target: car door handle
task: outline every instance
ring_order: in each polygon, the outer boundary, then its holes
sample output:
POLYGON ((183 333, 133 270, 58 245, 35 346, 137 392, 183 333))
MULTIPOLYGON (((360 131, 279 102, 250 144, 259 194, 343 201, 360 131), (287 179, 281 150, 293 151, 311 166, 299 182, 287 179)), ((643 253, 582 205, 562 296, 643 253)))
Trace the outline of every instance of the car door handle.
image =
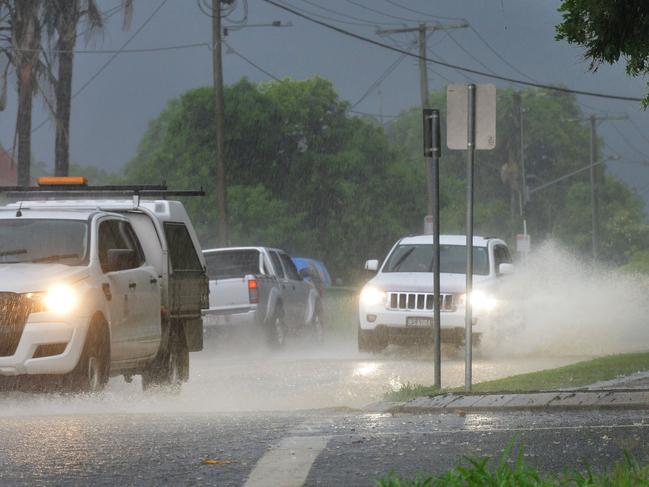
POLYGON ((137 284, 133 282, 130 282, 129 285, 129 289, 135 289, 137 286, 137 284))

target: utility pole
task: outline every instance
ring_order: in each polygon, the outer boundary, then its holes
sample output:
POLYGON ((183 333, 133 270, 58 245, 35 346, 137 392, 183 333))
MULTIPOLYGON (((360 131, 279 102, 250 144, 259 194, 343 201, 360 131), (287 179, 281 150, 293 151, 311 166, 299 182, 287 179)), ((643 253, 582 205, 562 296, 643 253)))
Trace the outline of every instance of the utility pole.
POLYGON ((212 49, 215 114, 216 176, 216 192, 218 217, 217 226, 217 242, 220 247, 224 247, 228 245, 227 203, 225 177, 225 151, 224 140, 225 136, 224 105, 224 90, 222 60, 221 0, 212 0, 212 30, 213 44, 212 49))
MULTIPOLYGON (((436 23, 432 24, 420 23, 417 27, 390 29, 380 29, 376 31, 377 35, 387 35, 409 33, 418 33, 418 48, 420 79, 420 93, 422 109, 429 108, 428 97, 428 76, 426 56, 427 48, 427 32, 444 31, 470 27, 466 21, 458 24, 444 24, 436 23)), ((427 176, 427 215, 432 215, 434 207, 434 191, 433 172, 431 158, 427 156, 426 160, 427 176)))
POLYGON ((626 115, 620 116, 597 116, 593 114, 589 116, 591 137, 590 138, 590 182, 591 204, 592 234, 592 257, 594 262, 597 262, 599 258, 599 235, 600 231, 599 198, 599 193, 600 173, 597 160, 597 149, 596 145, 597 137, 597 126, 599 122, 605 121, 624 120, 630 118, 626 115))

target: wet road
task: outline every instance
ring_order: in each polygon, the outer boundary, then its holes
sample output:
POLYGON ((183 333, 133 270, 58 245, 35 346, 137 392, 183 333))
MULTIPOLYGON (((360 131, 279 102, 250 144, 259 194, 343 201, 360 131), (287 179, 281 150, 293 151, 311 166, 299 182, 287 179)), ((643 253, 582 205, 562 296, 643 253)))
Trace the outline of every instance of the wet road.
POLYGON ((463 455, 498 456, 513 438, 524 444, 526 460, 546 472, 560 472, 567 467, 605 467, 622 458, 624 450, 629 450, 641 461, 646 461, 649 441, 649 425, 644 412, 622 412, 543 414, 515 413, 478 415, 400 416, 357 414, 334 412, 305 413, 195 414, 102 414, 0 418, 0 483, 7 485, 187 485, 249 486, 266 485, 372 485, 372 481, 392 471, 411 477, 422 471, 439 473, 453 466, 463 455))
MULTIPOLYGON (((307 485, 363 485, 394 468, 407 474, 428 466, 434 470, 451 465, 464 452, 499 451, 514 434, 510 429, 554 420, 518 415, 514 422, 497 416, 390 417, 351 410, 381 399, 385 392, 407 382, 430 383, 434 374, 428 350, 393 348, 378 356, 359 354, 351 340, 341 340, 322 347, 294 343, 280 353, 239 341, 217 345, 209 342, 205 351, 192 355, 192 378, 180 394, 142 393, 138 378, 128 385, 122 378, 112 378, 105 393, 95 397, 10 393, 0 397, 0 484, 37 485, 41 484, 236 485, 272 485, 267 479, 290 472, 307 477, 307 485), (204 458, 216 459, 217 465, 202 465, 204 458), (279 474, 267 470, 280 466, 279 474)), ((474 377, 478 381, 561 365, 579 360, 584 357, 510 356, 476 355, 474 377)), ((445 349, 443 376, 445 385, 461 385, 464 379, 463 353, 445 349)), ((577 440, 570 429, 581 422, 568 414, 569 429, 560 429, 556 440, 562 449, 570 450, 577 440)), ((602 431, 589 429, 580 440, 595 446, 602 431)), ((596 455, 618 455, 619 448, 596 450, 596 455)), ((563 458, 546 460, 551 468, 563 458)), ((616 434, 632 434, 625 429, 615 430, 616 434)), ((644 428, 636 432, 644 442, 644 428)), ((549 434, 543 425, 538 434, 549 434)))

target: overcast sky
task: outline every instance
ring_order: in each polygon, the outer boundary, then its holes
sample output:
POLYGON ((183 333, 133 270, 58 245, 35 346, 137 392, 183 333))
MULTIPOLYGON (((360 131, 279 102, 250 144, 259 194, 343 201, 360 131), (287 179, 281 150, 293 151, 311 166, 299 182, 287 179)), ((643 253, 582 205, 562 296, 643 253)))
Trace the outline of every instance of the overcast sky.
MULTIPOLYGON (((453 30, 450 38, 444 31, 430 35, 431 56, 459 65, 521 79, 523 75, 535 80, 574 88, 632 96, 645 96, 645 80, 626 77, 623 65, 601 67, 596 74, 589 72, 579 49, 554 40, 555 26, 560 20, 557 0, 452 0, 280 0, 284 3, 350 31, 407 48, 416 40, 411 33, 382 38, 375 35, 376 29, 413 26, 422 21, 457 22, 432 16, 464 18, 497 53, 522 73, 516 72, 495 55, 471 29, 453 30), (429 12, 428 18, 413 11, 429 12)), ((207 46, 142 53, 120 53, 72 102, 71 161, 111 169, 120 168, 133 157, 150 120, 156 117, 170 99, 190 89, 211 84, 211 53, 207 46)), ((302 79, 318 75, 332 80, 343 98, 355 103, 400 55, 333 32, 258 0, 248 0, 248 24, 263 24, 277 20, 292 24, 292 28, 250 27, 231 32, 226 41, 241 54, 275 76, 302 79)), ((124 33, 119 14, 108 19, 105 34, 95 37, 87 48, 118 51, 129 39, 128 49, 166 47, 211 42, 211 19, 201 12, 196 0, 137 0, 131 28, 124 33)), ((634 121, 604 122, 599 129, 611 148, 623 156, 624 162, 612 162, 608 168, 647 195, 649 184, 649 168, 636 163, 649 157, 649 115, 636 103, 578 97, 587 113, 626 112, 634 121)), ((355 109, 376 114, 382 109, 386 117, 419 103, 419 75, 415 59, 406 59, 355 109)), ((75 56, 74 92, 83 86, 112 57, 111 53, 80 53, 75 56)), ((229 84, 245 76, 254 81, 268 80, 268 76, 233 53, 224 53, 224 77, 229 84)), ((50 121, 34 133, 33 157, 53 166, 53 127, 50 121)), ((0 114, 0 143, 10 149, 14 139, 16 96, 11 92, 7 109, 0 114)), ((449 82, 467 82, 461 73, 442 67, 431 65, 429 75, 430 89, 443 87, 449 82)), ((49 118, 42 102, 35 103, 34 126, 49 118)), ((239 20, 244 14, 244 0, 237 0, 237 8, 224 23, 239 20)), ((98 0, 103 11, 111 11, 121 0, 98 0)), ((471 76, 475 82, 490 82, 487 78, 471 76)), ((80 38, 77 49, 84 49, 84 38, 80 38)))

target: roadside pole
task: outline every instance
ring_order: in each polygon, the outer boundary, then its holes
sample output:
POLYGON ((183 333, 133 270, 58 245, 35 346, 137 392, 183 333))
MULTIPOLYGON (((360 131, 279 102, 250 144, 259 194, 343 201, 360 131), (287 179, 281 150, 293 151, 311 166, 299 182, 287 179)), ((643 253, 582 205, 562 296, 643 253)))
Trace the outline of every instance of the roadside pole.
POLYGON ((441 145, 440 112, 436 109, 424 109, 424 157, 430 161, 430 173, 432 177, 432 224, 433 246, 433 334, 434 348, 433 352, 434 366, 434 384, 437 388, 441 388, 441 308, 440 271, 440 214, 439 181, 439 160, 441 156, 441 145))
POLYGON ((465 305, 465 387, 466 391, 470 391, 472 386, 472 337, 473 315, 472 301, 473 277, 474 192, 475 156, 475 150, 493 150, 496 145, 496 87, 492 84, 478 85, 470 84, 468 85, 448 85, 447 90, 447 145, 450 150, 467 150, 466 233, 466 282, 465 305))
POLYGON ((212 0, 212 30, 213 44, 212 48, 213 66, 213 79, 215 118, 216 176, 215 185, 218 215, 217 224, 217 241, 219 246, 224 247, 228 245, 229 240, 227 218, 227 203, 225 177, 225 148, 224 144, 225 134, 224 107, 224 90, 222 60, 221 0, 212 0))
POLYGON ((474 220, 473 216, 474 196, 474 173, 476 128, 475 123, 476 95, 476 84, 468 84, 468 91, 467 120, 467 198, 466 221, 466 259, 467 263, 466 272, 465 329, 465 390, 470 392, 472 385, 472 305, 471 298, 473 283, 473 232, 474 220))

